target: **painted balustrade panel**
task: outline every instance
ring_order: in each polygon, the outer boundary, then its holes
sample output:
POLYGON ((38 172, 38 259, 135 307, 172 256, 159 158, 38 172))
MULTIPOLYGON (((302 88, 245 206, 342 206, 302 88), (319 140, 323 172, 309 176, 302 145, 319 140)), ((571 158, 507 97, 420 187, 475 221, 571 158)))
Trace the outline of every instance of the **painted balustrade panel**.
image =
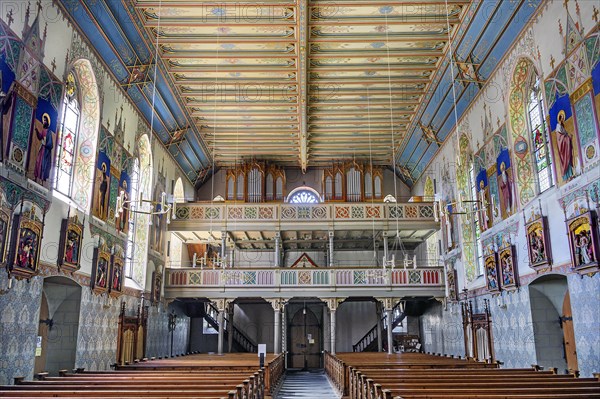
POLYGON ((326 221, 330 220, 345 221, 356 221, 393 219, 400 220, 423 219, 434 219, 434 208, 432 203, 408 203, 402 204, 390 203, 334 203, 312 204, 243 204, 219 205, 200 203, 187 203, 185 204, 177 204, 175 212, 175 220, 198 221, 303 221, 326 221))
POLYGON ((442 269, 371 269, 339 269, 335 268, 319 269, 247 269, 243 270, 227 269, 204 269, 206 270, 189 269, 168 269, 168 287, 202 286, 207 287, 239 287, 246 288, 269 287, 326 287, 330 286, 363 288, 367 287, 390 286, 398 287, 407 286, 443 286, 442 269))

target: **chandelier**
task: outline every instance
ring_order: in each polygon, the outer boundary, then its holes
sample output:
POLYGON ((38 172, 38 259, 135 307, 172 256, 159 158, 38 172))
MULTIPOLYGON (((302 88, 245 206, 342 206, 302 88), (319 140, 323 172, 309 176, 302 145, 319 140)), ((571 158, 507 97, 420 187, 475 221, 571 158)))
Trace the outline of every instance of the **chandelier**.
POLYGON ((117 198, 115 213, 115 219, 119 217, 123 214, 124 208, 127 208, 129 212, 137 214, 154 215, 163 216, 161 215, 166 215, 166 223, 170 225, 172 214, 175 219, 175 200, 172 204, 167 202, 167 194, 164 192, 161 193, 161 201, 156 201, 144 199, 140 194, 138 200, 126 200, 125 191, 121 190, 119 195, 117 198), (149 210, 144 210, 143 204, 150 205, 149 210))

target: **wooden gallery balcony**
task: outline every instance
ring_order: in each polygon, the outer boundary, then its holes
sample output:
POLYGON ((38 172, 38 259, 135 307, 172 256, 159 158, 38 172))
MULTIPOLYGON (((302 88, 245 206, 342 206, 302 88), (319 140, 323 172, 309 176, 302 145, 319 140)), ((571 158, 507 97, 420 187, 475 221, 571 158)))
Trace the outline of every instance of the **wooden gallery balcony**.
POLYGON ((243 297, 283 298, 302 297, 315 297, 324 298, 333 297, 366 296, 386 297, 425 296, 442 297, 445 291, 443 269, 439 268, 394 269, 370 268, 309 268, 213 269, 187 268, 168 268, 165 283, 165 298, 208 297, 212 299, 243 297))
POLYGON ((435 261, 422 259, 406 268, 397 254, 396 266, 374 267, 372 255, 367 262, 354 255, 376 252, 378 261, 382 259, 384 252, 381 247, 398 250, 393 243, 400 235, 403 249, 409 253, 440 228, 434 218, 434 205, 429 202, 395 203, 363 203, 290 204, 286 203, 190 203, 176 204, 175 217, 168 229, 189 245, 205 242, 218 245, 227 241, 228 259, 236 258, 232 268, 229 261, 225 268, 218 262, 213 264, 194 262, 197 267, 191 267, 191 262, 181 262, 166 270, 165 293, 166 298, 187 297, 231 298, 238 297, 290 298, 296 296, 338 297, 347 296, 370 296, 391 297, 414 296, 444 296, 444 273, 435 261), (284 253, 321 252, 331 251, 332 245, 335 250, 327 267, 301 268, 280 267, 268 259, 279 258, 281 249, 284 253), (263 252, 277 255, 249 257, 257 261, 245 262, 239 261, 239 253, 263 252))
POLYGON ((213 231, 244 230, 269 230, 274 231, 315 229, 328 231, 366 228, 380 230, 430 229, 435 231, 439 229, 439 224, 434 219, 434 207, 432 202, 396 203, 356 203, 288 204, 284 203, 245 203, 241 204, 229 203, 185 203, 176 205, 175 213, 176 217, 169 226, 169 231, 187 231, 208 230, 213 231))

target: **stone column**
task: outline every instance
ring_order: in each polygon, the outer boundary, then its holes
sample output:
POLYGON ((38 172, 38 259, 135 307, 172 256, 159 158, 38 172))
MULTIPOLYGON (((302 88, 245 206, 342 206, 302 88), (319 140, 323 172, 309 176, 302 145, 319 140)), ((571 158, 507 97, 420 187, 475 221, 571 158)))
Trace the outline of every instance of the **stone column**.
POLYGON ((330 353, 335 355, 336 351, 336 314, 337 308, 341 302, 345 300, 345 298, 326 298, 327 305, 330 311, 330 335, 331 339, 330 342, 331 348, 330 353))
POLYGON ((328 233, 329 241, 329 267, 333 267, 334 247, 334 233, 333 231, 329 231, 328 233))
POLYGON ((273 352, 276 356, 281 353, 281 311, 282 303, 281 299, 270 299, 269 301, 274 310, 274 342, 273 352))
POLYGON ((393 337, 392 332, 393 326, 393 312, 394 302, 393 298, 386 298, 382 299, 383 305, 386 315, 386 319, 387 339, 388 354, 393 354, 393 337))
POLYGON ((224 346, 224 334, 225 330, 224 325, 224 317, 229 301, 225 299, 218 299, 213 301, 218 311, 217 321, 219 329, 218 330, 218 346, 217 351, 218 355, 222 355, 224 346))
POLYGON ((223 267, 225 267, 225 263, 224 265, 226 254, 226 245, 227 231, 222 231, 221 236, 221 262, 223 262, 222 268, 223 267))

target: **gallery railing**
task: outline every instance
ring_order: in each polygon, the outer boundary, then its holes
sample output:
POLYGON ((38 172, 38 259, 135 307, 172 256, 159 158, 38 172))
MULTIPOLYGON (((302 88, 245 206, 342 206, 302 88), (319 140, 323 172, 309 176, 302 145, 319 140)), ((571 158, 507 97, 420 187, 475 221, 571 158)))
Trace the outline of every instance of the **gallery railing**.
POLYGON ((333 203, 311 204, 274 204, 270 203, 260 204, 235 204, 191 203, 176 204, 174 223, 181 221, 212 221, 216 222, 229 221, 321 221, 334 220, 338 221, 383 220, 395 219, 402 220, 434 219, 434 205, 430 202, 417 203, 333 203))
POLYGON ((425 286, 439 287, 444 285, 443 270, 439 268, 398 269, 392 270, 388 269, 360 268, 294 269, 269 268, 261 269, 225 269, 169 268, 167 272, 165 288, 190 287, 254 288, 284 288, 303 287, 312 288, 327 287, 350 288, 381 287, 421 287, 425 286))

